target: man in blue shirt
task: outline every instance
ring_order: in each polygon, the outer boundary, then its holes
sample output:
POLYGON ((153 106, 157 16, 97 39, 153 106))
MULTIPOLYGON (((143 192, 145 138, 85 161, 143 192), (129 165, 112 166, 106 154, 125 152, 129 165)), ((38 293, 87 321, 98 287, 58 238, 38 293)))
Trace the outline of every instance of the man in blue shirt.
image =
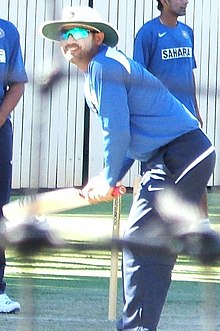
MULTIPOLYGON (((159 214, 155 204, 158 193, 172 188, 175 192, 191 203, 198 205, 205 187, 213 171, 215 162, 215 150, 208 138, 200 129, 198 120, 175 98, 161 82, 140 64, 128 58, 124 54, 113 49, 118 41, 117 31, 108 23, 103 21, 98 13, 90 7, 81 6, 64 8, 62 20, 45 22, 41 27, 41 32, 43 36, 51 40, 60 42, 61 49, 64 56, 69 62, 75 64, 85 74, 85 96, 90 109, 98 115, 102 126, 104 150, 104 167, 99 176, 89 181, 82 191, 85 197, 92 203, 113 200, 112 193, 115 185, 120 181, 136 159, 140 161, 150 162, 151 158, 162 157, 164 166, 151 168, 143 177, 140 189, 133 204, 124 238, 133 242, 151 242, 162 247, 166 246, 177 225, 168 225, 159 214)), ((170 284, 172 271, 176 258, 176 253, 165 250, 159 253, 157 249, 146 250, 129 247, 124 247, 123 252, 123 261, 125 300, 123 312, 123 330, 142 330, 155 331, 157 326, 170 284)))
POLYGON ((193 30, 187 25, 177 20, 179 16, 185 15, 188 0, 176 1, 178 0, 158 0, 158 8, 161 12, 161 15, 144 24, 137 33, 134 44, 134 59, 140 63, 150 71, 155 76, 160 79, 176 98, 180 100, 199 120, 202 127, 202 120, 199 111, 196 99, 195 82, 193 70, 197 67, 194 54, 194 37, 193 30))
MULTIPOLYGON (((3 217, 2 207, 9 202, 11 187, 12 165, 12 126, 10 118, 11 113, 19 101, 24 91, 24 83, 27 82, 27 76, 24 67, 20 46, 20 41, 19 34, 15 26, 11 22, 1 19, 0 20, 0 217, 3 217)), ((8 313, 18 311, 20 310, 20 304, 11 300, 5 292, 6 283, 3 280, 5 268, 5 252, 1 247, 0 252, 0 313, 8 313)))
MULTIPOLYGON (((146 23, 141 27, 136 36, 134 44, 134 59, 145 67, 155 76, 160 79, 175 97, 179 100, 196 116, 203 128, 203 122, 199 110, 197 102, 194 72, 193 71, 196 67, 196 62, 194 54, 194 37, 193 30, 187 25, 179 21, 177 17, 186 15, 188 0, 157 0, 158 4, 158 8, 161 13, 159 17, 157 17, 146 23)), ((210 227, 208 216, 208 210, 207 193, 205 190, 200 204, 201 216, 201 226, 208 228, 210 227)), ((146 165, 142 163, 141 172, 144 172, 146 165)))

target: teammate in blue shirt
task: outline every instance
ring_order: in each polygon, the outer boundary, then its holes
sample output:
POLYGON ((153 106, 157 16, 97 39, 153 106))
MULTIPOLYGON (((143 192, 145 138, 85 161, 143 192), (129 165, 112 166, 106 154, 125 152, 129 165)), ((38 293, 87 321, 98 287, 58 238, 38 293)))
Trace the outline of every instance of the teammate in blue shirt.
MULTIPOLYGON (((65 7, 62 20, 46 22, 41 26, 41 33, 48 39, 60 42, 61 49, 65 58, 82 70, 85 76, 85 94, 88 105, 98 116, 102 125, 104 149, 104 168, 99 176, 89 181, 82 191, 86 198, 92 203, 112 200, 113 187, 121 180, 135 159, 142 161, 149 161, 153 157, 159 156, 163 158, 164 168, 153 168, 143 176, 140 190, 137 194, 130 213, 128 225, 125 234, 125 240, 148 242, 148 238, 153 244, 166 245, 170 235, 170 228, 158 213, 154 203, 159 190, 165 192, 169 186, 193 204, 198 205, 205 187, 213 171, 215 162, 215 150, 208 138, 200 129, 198 121, 168 90, 162 83, 141 65, 128 58, 124 54, 113 49, 118 41, 117 31, 108 23, 104 22, 96 11, 89 7, 65 7)), ((123 253, 125 303, 123 313, 123 330, 142 330, 155 331, 158 323, 170 284, 172 271, 176 258, 174 253, 165 251, 159 253, 157 249, 148 250, 125 247, 123 253)))
MULTIPOLYGON (((200 123, 203 128, 203 123, 197 103, 194 70, 196 67, 196 62, 194 54, 194 34, 192 29, 187 25, 179 21, 177 17, 186 15, 186 10, 189 0, 157 0, 160 16, 153 19, 147 22, 141 27, 136 36, 134 44, 134 59, 145 67, 155 76, 160 79, 175 97, 179 100, 196 116, 200 123)), ((208 216, 208 202, 207 191, 205 190, 200 204, 201 218, 201 225, 203 228, 210 229, 210 224, 208 216)), ((147 167, 145 163, 141 163, 141 173, 143 173, 147 167)))
POLYGON ((193 71, 196 67, 196 62, 194 54, 194 34, 192 29, 187 25, 177 20, 178 16, 182 16, 186 14, 186 8, 189 0, 176 1, 178 0, 158 0, 158 8, 161 12, 161 15, 145 23, 140 29, 135 37, 134 48, 134 59, 148 69, 151 73, 162 81, 176 98, 180 100, 198 119, 202 125, 202 119, 198 107, 196 97, 194 72, 193 71))
MULTIPOLYGON (((0 217, 3 217, 2 209, 3 205, 9 202, 11 187, 12 165, 12 126, 10 118, 11 113, 19 101, 24 91, 24 85, 27 81, 27 76, 24 67, 21 51, 19 34, 15 26, 11 22, 1 19, 0 20, 0 217)), ((7 313, 14 312, 20 310, 20 304, 11 300, 5 292, 6 283, 3 280, 5 268, 5 251, 0 248, 0 313, 7 313)))

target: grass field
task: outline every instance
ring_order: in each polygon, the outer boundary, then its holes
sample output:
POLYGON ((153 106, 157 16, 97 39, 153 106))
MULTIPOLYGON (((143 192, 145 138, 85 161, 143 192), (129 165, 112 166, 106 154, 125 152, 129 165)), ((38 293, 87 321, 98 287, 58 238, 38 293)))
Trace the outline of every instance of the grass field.
MULTIPOLYGON (((115 331, 115 321, 108 321, 108 295, 110 260, 110 252, 93 250, 80 252, 67 247, 61 249, 45 250, 34 256, 25 257, 21 256, 11 249, 7 250, 7 266, 6 270, 7 292, 10 296, 20 301, 22 309, 21 313, 14 315, 1 315, 0 331, 89 331, 115 331)), ((173 274, 173 280, 159 326, 158 331, 220 331, 220 263, 210 267, 201 266, 197 261, 184 256, 180 256, 173 274)), ((112 204, 103 204, 98 206, 93 206, 48 217, 49 223, 54 224, 57 231, 68 241, 91 240, 98 240, 111 235, 112 217, 112 204)), ((220 231, 220 196, 218 192, 209 193, 209 213, 214 228, 220 231)), ((121 229, 126 224, 126 218, 132 199, 132 194, 127 194, 122 201, 122 214, 121 229)), ((120 316, 122 305, 121 281, 119 272, 118 316, 120 316)))

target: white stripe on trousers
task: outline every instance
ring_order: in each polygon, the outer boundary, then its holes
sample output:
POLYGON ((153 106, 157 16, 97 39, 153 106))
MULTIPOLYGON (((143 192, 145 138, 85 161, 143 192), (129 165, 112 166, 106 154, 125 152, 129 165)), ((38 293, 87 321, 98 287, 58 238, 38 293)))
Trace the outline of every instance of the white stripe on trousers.
POLYGON ((188 172, 202 161, 214 151, 215 151, 215 150, 214 146, 212 146, 202 154, 187 167, 177 179, 175 182, 176 185, 188 172))

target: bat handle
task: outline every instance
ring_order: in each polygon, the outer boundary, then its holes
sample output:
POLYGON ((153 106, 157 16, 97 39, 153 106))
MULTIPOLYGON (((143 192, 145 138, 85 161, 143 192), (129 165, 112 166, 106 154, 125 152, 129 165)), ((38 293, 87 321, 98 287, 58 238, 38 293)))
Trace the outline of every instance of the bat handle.
POLYGON ((126 193, 126 187, 122 185, 118 186, 115 186, 113 190, 112 195, 114 197, 119 197, 117 196, 122 195, 126 193))

